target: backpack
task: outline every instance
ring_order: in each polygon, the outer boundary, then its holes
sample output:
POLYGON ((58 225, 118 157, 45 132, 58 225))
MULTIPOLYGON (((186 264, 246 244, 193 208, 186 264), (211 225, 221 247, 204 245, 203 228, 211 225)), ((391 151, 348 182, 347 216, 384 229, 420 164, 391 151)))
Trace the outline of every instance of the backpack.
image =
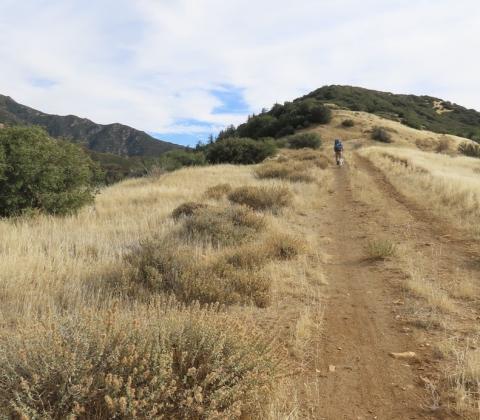
POLYGON ((335 140, 335 144, 334 149, 336 152, 343 151, 343 145, 341 141, 339 140, 335 140))

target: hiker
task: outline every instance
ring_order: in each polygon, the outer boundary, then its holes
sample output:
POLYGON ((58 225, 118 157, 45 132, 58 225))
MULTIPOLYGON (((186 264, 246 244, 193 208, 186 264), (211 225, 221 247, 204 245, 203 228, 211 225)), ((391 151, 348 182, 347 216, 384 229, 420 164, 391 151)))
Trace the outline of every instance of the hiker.
POLYGON ((339 139, 335 139, 334 149, 336 162, 337 165, 343 165, 343 145, 341 140, 339 139))

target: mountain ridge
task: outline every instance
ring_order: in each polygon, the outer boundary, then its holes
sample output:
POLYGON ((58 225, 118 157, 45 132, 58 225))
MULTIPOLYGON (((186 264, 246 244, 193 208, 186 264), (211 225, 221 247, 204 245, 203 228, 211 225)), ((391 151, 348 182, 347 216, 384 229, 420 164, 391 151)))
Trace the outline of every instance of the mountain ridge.
POLYGON ((332 103, 338 106, 354 111, 364 111, 398 121, 407 126, 418 129, 423 129, 444 134, 450 134, 471 139, 480 143, 480 113, 474 109, 470 109, 443 99, 428 95, 399 94, 353 86, 341 85, 328 85, 315 90, 295 100, 293 102, 314 99, 323 103, 332 103))
POLYGON ((432 96, 422 95, 397 94, 358 87, 339 85, 328 85, 315 90, 303 96, 281 104, 276 103, 269 109, 265 109, 259 114, 249 116, 246 122, 236 127, 232 126, 225 128, 219 135, 220 139, 228 137, 249 137, 256 138, 271 137, 280 138, 309 127, 328 123, 329 117, 328 108, 338 108, 353 111, 362 111, 401 123, 406 126, 420 130, 424 130, 466 138, 480 143, 480 112, 432 96))
POLYGON ((182 148, 180 145, 156 139, 144 132, 119 123, 105 124, 99 124, 89 119, 76 116, 71 114, 63 116, 45 113, 17 102, 11 97, 0 94, 0 124, 9 125, 35 125, 43 127, 52 137, 65 139, 81 145, 94 152, 109 153, 125 157, 138 156, 158 156, 170 150, 182 148))

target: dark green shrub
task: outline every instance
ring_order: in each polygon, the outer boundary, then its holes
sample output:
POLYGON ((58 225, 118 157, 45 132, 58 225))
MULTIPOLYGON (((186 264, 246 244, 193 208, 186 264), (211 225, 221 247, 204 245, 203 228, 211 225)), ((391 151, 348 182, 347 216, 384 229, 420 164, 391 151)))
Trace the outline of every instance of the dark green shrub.
POLYGON ((471 143, 463 142, 465 143, 461 143, 458 147, 458 151, 463 154, 467 156, 478 158, 480 158, 480 145, 471 143))
POLYGON ((288 148, 293 149, 298 149, 307 148, 318 149, 321 145, 321 140, 320 136, 315 133, 303 133, 297 134, 290 136, 286 139, 287 141, 288 148))
POLYGON ((190 166, 201 166, 206 164, 205 156, 202 152, 178 149, 176 150, 172 150, 165 153, 161 156, 158 163, 161 168, 167 171, 171 171, 179 169, 183 167, 190 166))
POLYGON ((346 128, 350 128, 354 126, 355 124, 355 122, 351 119, 346 119, 342 121, 342 126, 346 128))
POLYGON ((316 104, 310 111, 310 118, 309 120, 314 123, 323 124, 328 124, 331 120, 331 116, 332 114, 330 108, 329 108, 322 104, 316 104))
POLYGON ((374 127, 371 134, 372 139, 378 141, 385 143, 391 143, 392 139, 390 134, 385 128, 381 127, 374 127))
POLYGON ((295 132, 295 128, 299 129, 308 127, 312 124, 328 124, 331 120, 331 110, 326 106, 317 100, 309 98, 291 102, 286 102, 282 105, 278 104, 274 105, 270 111, 265 111, 258 115, 253 115, 249 117, 246 123, 242 124, 235 130, 230 127, 219 134, 219 139, 224 139, 232 136, 253 138, 258 139, 264 137, 273 137, 277 138, 293 134, 295 132))
POLYGON ((96 190, 96 185, 100 179, 100 172, 98 167, 80 147, 66 141, 52 139, 40 128, 13 127, 0 130, 0 216, 8 216, 17 215, 29 210, 34 209, 54 214, 67 214, 75 211, 84 205, 93 201, 96 190))
POLYGON ((253 164, 261 162, 266 158, 273 155, 276 151, 276 147, 272 142, 255 140, 248 138, 228 138, 219 140, 207 146, 205 152, 206 159, 209 163, 216 164, 224 163, 243 164, 253 164))

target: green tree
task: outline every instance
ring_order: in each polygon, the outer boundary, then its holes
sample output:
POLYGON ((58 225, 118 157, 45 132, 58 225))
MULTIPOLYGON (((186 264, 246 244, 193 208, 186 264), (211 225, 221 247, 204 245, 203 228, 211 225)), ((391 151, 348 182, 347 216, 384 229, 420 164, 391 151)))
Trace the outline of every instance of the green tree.
POLYGON ((257 163, 274 154, 276 150, 275 145, 270 141, 255 140, 248 138, 228 138, 223 140, 220 140, 208 146, 205 152, 206 159, 210 163, 217 164, 222 163, 245 164, 252 164, 257 163))
POLYGON ((73 212, 85 204, 93 201, 100 174, 98 167, 80 147, 71 143, 50 138, 45 131, 39 128, 13 127, 0 130, 0 216, 10 216, 20 214, 30 209, 36 209, 53 214, 65 214, 73 212))

